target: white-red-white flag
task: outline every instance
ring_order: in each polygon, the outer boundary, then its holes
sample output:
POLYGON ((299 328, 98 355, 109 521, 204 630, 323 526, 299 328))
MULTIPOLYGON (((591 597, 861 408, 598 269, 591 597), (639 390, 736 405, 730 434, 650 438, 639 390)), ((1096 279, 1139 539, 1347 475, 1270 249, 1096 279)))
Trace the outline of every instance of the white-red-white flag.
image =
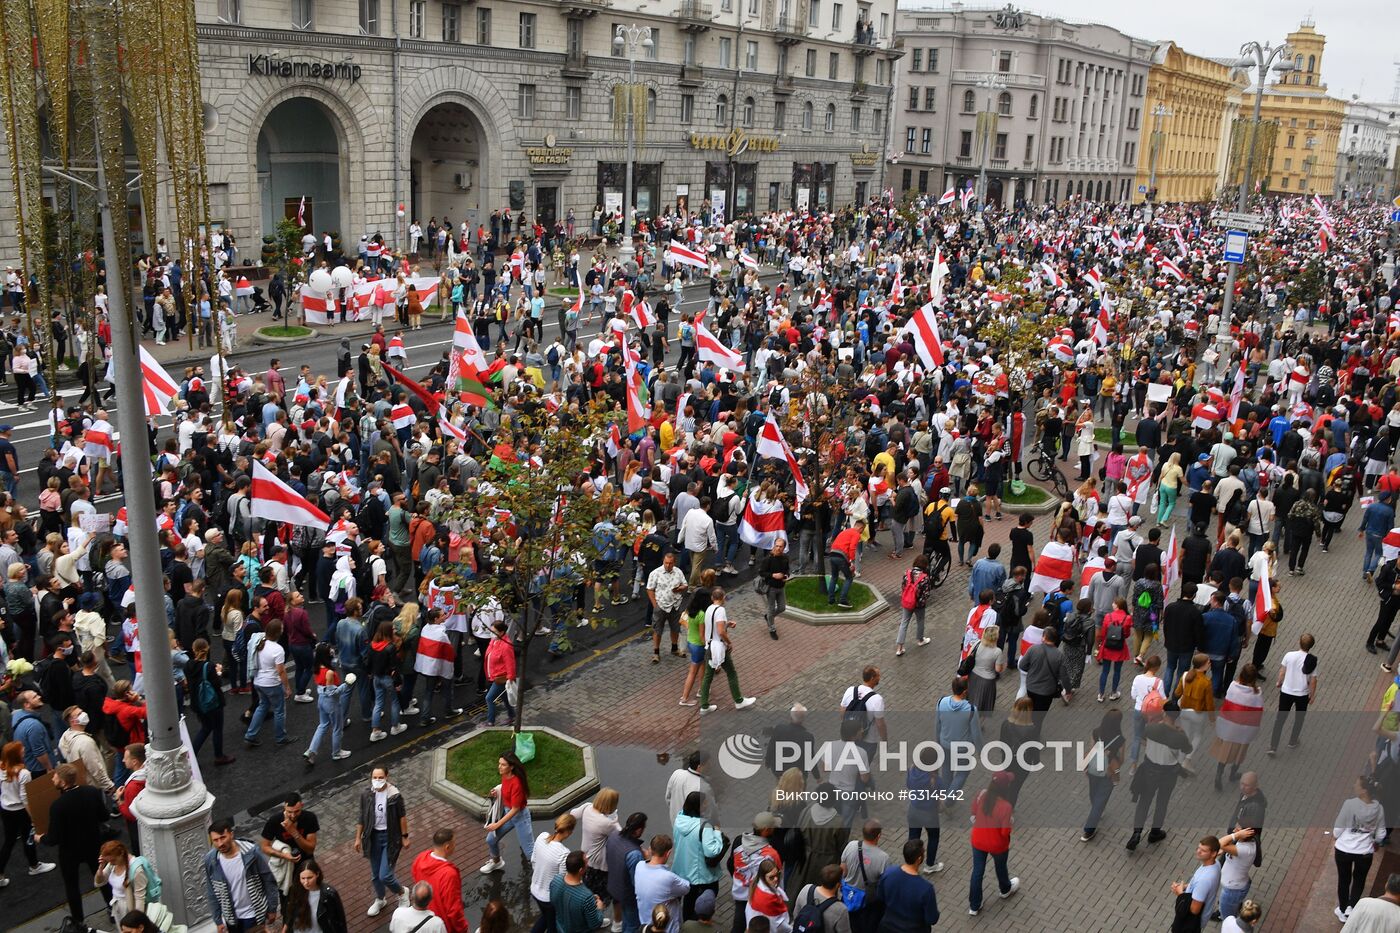
POLYGON ((957 200, 957 192, 955 187, 951 187, 939 198, 938 205, 941 206, 945 206, 950 204, 957 200))
POLYGON ((251 515, 280 523, 329 529, 330 521, 328 516, 304 497, 298 494, 258 460, 252 463, 252 478, 250 490, 251 515))
POLYGON ((148 418, 167 413, 169 404, 179 395, 179 386, 145 346, 140 346, 139 351, 142 374, 145 409, 148 418))
POLYGON ((785 529, 786 513, 782 502, 778 500, 763 501, 750 497, 746 505, 740 521, 739 531, 741 540, 753 547, 769 551, 779 539, 787 542, 787 534, 785 529))
POLYGON ((1165 560, 1162 575, 1163 591, 1170 591, 1171 587, 1177 582, 1180 576, 1180 561, 1181 557, 1178 544, 1176 527, 1173 526, 1166 551, 1165 560))
POLYGON ((673 264, 682 264, 694 266, 707 270, 709 269, 709 259, 704 253, 686 246, 675 241, 671 241, 668 247, 667 254, 669 262, 673 264))
POLYGON ((771 411, 759 433, 755 450, 756 456, 783 460, 787 462, 794 480, 798 507, 810 495, 810 489, 802 474, 796 458, 781 431, 771 411))
POLYGON ((696 355, 699 360, 713 362, 722 369, 741 373, 745 371, 745 362, 742 354, 730 349, 715 337, 710 330, 697 320, 695 324, 696 340, 696 355))
POLYGON ((921 360, 926 368, 931 368, 943 365, 945 360, 941 338, 936 319, 936 310, 931 302, 915 311, 901 331, 910 335, 921 360))

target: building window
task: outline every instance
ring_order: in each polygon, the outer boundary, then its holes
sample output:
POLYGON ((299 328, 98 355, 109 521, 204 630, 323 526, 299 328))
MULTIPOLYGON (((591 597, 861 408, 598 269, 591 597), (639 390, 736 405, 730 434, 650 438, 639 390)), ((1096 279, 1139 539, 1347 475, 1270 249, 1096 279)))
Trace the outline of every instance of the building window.
POLYGON ((753 17, 757 17, 760 13, 760 0, 749 0, 748 7, 748 16, 753 17))
POLYGON ((1010 116, 1012 112, 1012 96, 1007 92, 1002 92, 998 98, 997 109, 1000 116, 1010 116))
POLYGON ((774 117, 773 126, 774 130, 781 130, 785 129, 786 106, 786 101, 776 101, 774 105, 774 117))
POLYGON ((575 120, 581 119, 582 88, 578 86, 567 86, 565 89, 566 119, 575 120))
POLYGON ((1038 95, 1032 95, 1029 100, 1028 113, 1028 117, 1035 120, 1038 116, 1038 95))
POLYGON ((1308 55, 1307 70, 1310 74, 1315 71, 1316 59, 1315 55, 1308 55))
POLYGON ((517 116, 522 119, 533 119, 535 114, 536 85, 531 84, 519 84, 518 89, 518 97, 517 116))
POLYGON ((808 24, 812 27, 819 27, 821 22, 820 15, 820 0, 810 0, 809 9, 809 15, 808 24))
POLYGON ((997 62, 997 69, 999 73, 1010 73, 1012 65, 1012 52, 999 52, 997 62))
POLYGON ((872 130, 875 134, 879 134, 883 132, 883 110, 878 108, 873 110, 872 115, 872 130))
POLYGON ((853 105, 851 109, 851 130, 854 134, 860 132, 862 119, 862 108, 857 105, 853 105))
POLYGON ((921 170, 918 174, 918 189, 920 193, 927 193, 928 189, 929 173, 927 170, 921 170))
POLYGON ((828 104, 826 110, 825 115, 824 128, 827 133, 831 133, 835 131, 836 115, 836 109, 834 104, 828 104))
POLYGON ((492 20, 491 9, 486 7, 477 8, 476 25, 476 44, 483 46, 491 46, 492 20))
POLYGON ((217 15, 218 21, 222 23, 236 25, 241 22, 241 0, 218 0, 218 10, 217 15))
POLYGON ((583 21, 578 19, 567 19, 566 24, 566 54, 573 56, 583 56, 583 21))
MULTIPOLYGON (((314 13, 313 0, 292 0, 291 9, 291 24, 294 29, 301 30, 309 30, 314 29, 314 13)), ((421 38, 421 34, 416 37, 421 38)))
POLYGON ((959 150, 958 154, 960 158, 970 158, 972 149, 972 131, 968 130, 963 130, 960 134, 959 150))
POLYGON ((835 30, 839 30, 841 26, 843 7, 841 3, 834 3, 832 9, 831 29, 835 30))
POLYGON ((719 64, 721 68, 726 69, 731 68, 732 40, 726 36, 719 39, 719 64))
POLYGON ((1283 167, 1284 171, 1292 171, 1292 158, 1285 158, 1283 161, 1283 167))
POLYGON ((372 36, 379 34, 379 0, 359 0, 359 26, 360 34, 372 36))
POLYGON ((680 123, 688 125, 693 122, 695 98, 693 94, 683 94, 680 99, 680 123))
POLYGON ((460 37, 459 25, 461 6, 455 3, 444 3, 442 9, 442 41, 447 42, 460 42, 460 37))
POLYGON ((1287 148, 1291 149, 1295 147, 1296 139, 1296 134, 1289 134, 1287 138, 1286 147, 1287 148))
POLYGON ((929 127, 921 130, 920 147, 920 152, 927 155, 931 153, 932 137, 932 131, 929 127))
POLYGON ((745 70, 752 72, 758 70, 758 43, 755 41, 746 41, 745 64, 745 70))
POLYGON ((646 113, 646 117, 649 124, 655 124, 657 111, 657 96, 656 91, 652 89, 648 89, 647 94, 646 113))
POLYGON ((907 110, 917 110, 919 106, 920 93, 918 87, 911 87, 909 90, 909 98, 907 110))
POLYGON ((804 75, 808 77, 814 77, 816 72, 816 59, 817 53, 815 49, 806 50, 804 75))
POLYGON ((976 96, 974 91, 969 89, 964 92, 962 111, 964 113, 973 113, 976 109, 976 96))
POLYGON ((715 121, 717 126, 726 126, 729 121, 729 103, 727 95, 721 94, 716 98, 715 113, 715 121))
POLYGON ((881 58, 876 62, 876 83, 882 86, 886 84, 886 77, 888 64, 885 59, 881 58))
POLYGON ((934 111, 936 100, 936 87, 927 87, 924 92, 924 109, 928 111, 934 111))
POLYGON ((661 30, 657 27, 651 27, 650 34, 652 41, 651 47, 644 47, 644 51, 645 57, 649 60, 657 60, 659 53, 661 42, 661 30))
POLYGON ((902 173, 902 185, 901 190, 906 192, 912 187, 913 179, 913 174, 912 169, 904 169, 902 173))
POLYGON ((778 46, 778 55, 776 73, 781 76, 787 74, 788 66, 788 46, 778 46))
POLYGON ((742 122, 745 127, 753 127, 755 120, 755 102, 753 97, 746 97, 743 102, 742 118, 742 122))
POLYGON ((995 137, 992 159, 1004 160, 1007 158, 1008 134, 1002 133, 998 133, 995 137))
POLYGON ((803 107, 802 122, 802 129, 810 132, 813 128, 814 108, 812 103, 809 101, 804 103, 803 107))
POLYGON ((938 70, 939 49, 935 48, 928 49, 928 71, 936 73, 938 70))
POLYGON ((828 78, 831 80, 837 80, 839 75, 840 55, 836 52, 830 52, 829 57, 828 78))
POLYGON ((906 129, 905 151, 909 153, 914 153, 916 144, 917 130, 915 127, 911 126, 906 129))
POLYGON ((692 65, 696 64, 696 43, 693 35, 687 34, 683 41, 683 48, 682 63, 686 65, 692 65))
POLYGON ((1127 127, 1130 130, 1135 130, 1139 128, 1139 118, 1140 112, 1138 108, 1129 108, 1128 112, 1127 127))
POLYGON ((519 48, 524 49, 535 49, 536 24, 536 14, 521 12, 519 16, 519 48))
POLYGON ((1130 142, 1126 142, 1125 147, 1124 163, 1128 165, 1135 165, 1136 143, 1130 142))
POLYGON ((910 69, 912 73, 922 70, 922 58, 923 50, 919 47, 912 50, 910 69))
POLYGON ((1287 189, 1289 186, 1289 178, 1286 176, 1282 176, 1280 179, 1280 183, 1279 185, 1280 189, 1287 189))

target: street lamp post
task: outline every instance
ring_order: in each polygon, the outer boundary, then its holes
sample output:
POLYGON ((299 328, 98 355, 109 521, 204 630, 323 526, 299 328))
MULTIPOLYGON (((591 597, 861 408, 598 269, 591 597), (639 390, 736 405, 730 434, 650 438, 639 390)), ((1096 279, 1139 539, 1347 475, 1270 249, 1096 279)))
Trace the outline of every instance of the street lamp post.
POLYGON ((1151 135, 1149 156, 1150 170, 1147 199, 1147 218, 1151 221, 1153 211, 1152 206, 1156 199, 1157 179, 1157 163, 1163 141, 1163 135, 1160 128, 1162 117, 1170 117, 1174 115, 1173 111, 1164 104, 1159 102, 1151 111, 1154 118, 1154 128, 1151 135))
MULTIPOLYGON (((1270 68, 1283 74, 1294 69, 1289 59, 1290 51, 1287 45, 1274 46, 1251 41, 1242 45, 1237 67, 1244 69, 1255 68, 1257 76, 1257 82, 1249 140, 1243 175, 1237 197, 1237 212, 1245 213, 1252 182, 1252 169, 1262 108, 1262 101, 1270 68)), ((1228 334, 1232 317, 1235 284, 1239 263, 1228 263, 1222 312, 1217 336, 1228 334)))
POLYGON ((998 73, 987 73, 976 82, 976 86, 986 90, 986 107, 981 120, 982 141, 977 193, 978 209, 980 213, 985 210, 987 178, 987 164, 994 136, 994 121, 996 112, 993 108, 992 95, 994 91, 1001 90, 1007 86, 1005 81, 998 73))
POLYGON ((628 62, 628 86, 626 120, 626 154, 625 183, 622 224, 623 236, 619 251, 619 264, 629 273, 634 262, 635 251, 633 241, 631 215, 633 197, 634 127, 635 96, 632 89, 635 84, 635 63, 638 56, 654 46, 651 27, 618 24, 612 44, 614 48, 622 51, 628 62))

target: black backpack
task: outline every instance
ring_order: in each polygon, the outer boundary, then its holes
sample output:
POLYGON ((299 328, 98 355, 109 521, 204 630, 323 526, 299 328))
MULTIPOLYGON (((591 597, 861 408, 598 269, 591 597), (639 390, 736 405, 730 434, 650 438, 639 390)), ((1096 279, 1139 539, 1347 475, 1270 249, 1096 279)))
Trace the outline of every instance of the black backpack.
POLYGON ((840 898, 835 896, 826 899, 819 903, 815 900, 817 888, 814 883, 809 890, 809 895, 794 919, 793 926, 794 933, 825 933, 824 911, 840 898))
POLYGON ((856 685, 852 688, 853 692, 852 698, 843 711, 843 722, 854 722, 859 724, 862 731, 868 726, 867 710, 867 700, 877 692, 872 689, 862 696, 859 692, 862 685, 856 685))

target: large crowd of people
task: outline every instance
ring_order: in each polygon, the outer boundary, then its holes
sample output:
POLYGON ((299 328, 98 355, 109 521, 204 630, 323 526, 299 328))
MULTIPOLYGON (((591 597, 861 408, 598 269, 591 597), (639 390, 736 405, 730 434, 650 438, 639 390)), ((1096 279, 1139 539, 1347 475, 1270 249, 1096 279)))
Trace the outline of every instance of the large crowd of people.
MULTIPOLYGON (((1394 285, 1385 282, 1385 215, 1373 204, 1260 203, 1269 221, 1228 297, 1210 205, 1130 206, 1081 202, 968 212, 921 197, 898 207, 881 199, 836 213, 764 215, 727 223, 705 211, 650 220, 635 267, 544 228, 415 226, 423 260, 362 242, 359 257, 309 237, 312 262, 440 278, 435 310, 463 321, 479 360, 464 396, 462 342, 445 346, 419 387, 401 375, 413 307, 377 324, 358 358, 343 340, 334 372, 195 365, 184 372, 174 422, 150 430, 169 644, 141 644, 134 609, 125 509, 103 531, 93 499, 123 479, 99 401, 65 410, 37 467, 37 502, 16 501, 19 454, 0 425, 0 550, 6 696, 1 873, 17 844, 40 872, 25 807, 27 785, 52 776, 70 815, 49 824, 75 922, 83 922, 79 882, 101 884, 121 930, 150 930, 157 867, 141 857, 130 806, 144 785, 143 651, 171 651, 193 753, 228 767, 240 755, 344 759, 408 728, 466 714, 465 696, 510 715, 526 606, 456 599, 458 582, 517 572, 506 528, 472 525, 454 506, 535 453, 527 425, 601 404, 617 425, 567 491, 615 506, 616 520, 600 522, 576 609, 584 617, 643 599, 657 664, 664 644, 689 662, 679 704, 713 712, 712 678, 723 670, 734 706, 745 710, 725 590, 753 567, 774 640, 790 579, 813 571, 838 609, 874 555, 901 562, 896 657, 910 647, 958 656, 958 680, 935 708, 941 736, 977 736, 1000 705, 1002 737, 1030 734, 1051 704, 1103 703, 1104 768, 1089 775, 1082 840, 1092 841, 1121 772, 1137 801, 1127 850, 1158 843, 1176 780, 1212 759, 1215 786, 1240 785, 1236 819, 1196 845, 1193 876, 1176 887, 1174 929, 1254 929, 1263 907, 1247 896, 1265 809, 1250 751, 1269 717, 1268 757, 1298 746, 1319 679, 1316 636, 1294 629, 1274 651, 1287 594, 1307 575, 1309 554, 1358 528, 1367 546, 1356 575, 1377 588, 1380 609, 1364 645, 1395 665, 1400 588, 1395 443, 1400 424, 1394 285), (253 518, 250 497, 255 462, 331 516, 326 530, 253 518), (971 603, 964 634, 930 650, 924 615, 954 562, 971 603), (1019 511, 1035 461, 1067 476, 1071 487, 1042 537, 1019 511), (288 733, 287 703, 318 704, 314 736, 288 733), (115 841, 73 822, 115 812, 115 841), (1278 715, 1265 717, 1261 681, 1276 683, 1278 715), (578 296, 549 298, 546 269, 578 296), (1007 521, 1010 553, 983 535, 1007 521)), ((527 811, 528 769, 506 755, 484 873, 497 872, 511 831, 530 867, 535 931, 704 931, 728 899, 735 933, 925 930, 938 921, 938 809, 920 814, 900 851, 881 849, 883 827, 835 801, 861 781, 861 769, 829 774, 799 813, 762 812, 732 841, 706 821, 713 794, 699 754, 667 786, 671 813, 620 813, 609 790, 537 835, 527 811)), ((211 912, 222 929, 345 930, 344 906, 315 861, 317 821, 294 794, 254 843, 216 819, 203 869, 211 912)), ((463 905, 451 827, 419 827, 382 766, 364 791, 355 842, 392 931, 466 933, 469 909, 490 933, 512 924, 507 904, 463 905), (395 875, 413 847, 411 878, 395 875)), ((1386 694, 1376 751, 1337 820, 1338 919, 1357 928, 1384 908, 1359 894, 1400 789, 1400 696, 1386 694)), ((1022 886, 1007 865, 1021 773, 1010 769, 969 788, 973 869, 967 912, 981 913, 987 861, 1003 899, 1022 886)), ((855 741, 883 741, 880 670, 840 701, 855 741)), ((961 789, 965 774, 922 774, 924 788, 961 789)), ((159 261, 142 269, 148 294, 170 273, 159 261)), ((1400 877, 1386 901, 1400 914, 1400 877)))

